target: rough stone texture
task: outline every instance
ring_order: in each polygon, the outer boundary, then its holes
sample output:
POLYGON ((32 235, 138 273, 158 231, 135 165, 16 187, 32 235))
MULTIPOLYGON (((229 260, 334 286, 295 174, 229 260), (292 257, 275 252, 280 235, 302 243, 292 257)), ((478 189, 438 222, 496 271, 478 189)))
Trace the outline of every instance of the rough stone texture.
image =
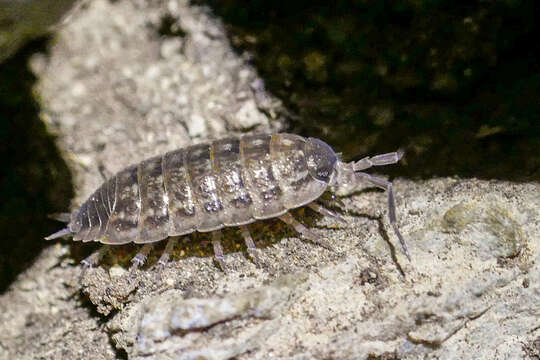
MULTIPOLYGON (((209 239, 199 235, 183 241, 173 260, 162 269, 155 266, 155 255, 143 270, 128 271, 130 247, 119 248, 98 267, 84 271, 73 259, 78 248, 60 242, 48 248, 33 266, 19 276, 6 293, 0 296, 0 359, 31 358, 110 359, 127 354, 128 358, 183 359, 248 359, 287 358, 298 359, 429 358, 448 359, 459 358, 518 359, 539 357, 540 325, 540 185, 444 178, 423 181, 395 180, 399 222, 414 261, 407 262, 386 219, 386 196, 378 191, 362 190, 344 198, 338 207, 346 213, 347 225, 337 227, 331 219, 313 217, 308 211, 295 214, 333 245, 333 252, 303 241, 276 221, 254 226, 253 237, 262 245, 262 268, 258 268, 245 256, 239 235, 233 230, 225 232, 228 272, 224 273, 213 263, 209 247, 198 243, 209 239)), ((231 51, 221 25, 202 8, 187 5, 187 1, 119 1, 112 3, 98 0, 81 9, 57 36, 49 58, 35 56, 32 68, 39 74, 44 122, 55 132, 75 175, 76 203, 83 201, 103 179, 100 173, 110 174, 133 162, 189 143, 231 132, 251 130, 277 131, 283 127, 281 103, 267 94, 253 69, 231 51)))
POLYGON ((80 359, 87 358, 88 354, 94 354, 93 359, 115 359, 116 351, 111 345, 103 323, 89 307, 85 306, 77 294, 78 290, 73 287, 67 287, 66 283, 77 283, 74 269, 61 261, 67 250, 60 246, 54 246, 47 249, 31 268, 19 276, 7 292, 0 297, 0 321, 1 325, 0 344, 0 359, 80 359))
MULTIPOLYGON (((350 210, 350 225, 342 229, 319 229, 337 250, 333 253, 291 238, 264 249, 264 261, 279 262, 278 269, 258 269, 249 261, 236 253, 226 258, 235 270, 224 275, 207 259, 187 259, 169 265, 162 273, 152 267, 138 277, 140 286, 108 325, 113 339, 135 359, 153 354, 158 358, 194 358, 198 355, 211 359, 236 357, 241 359, 288 358, 331 358, 342 359, 393 356, 400 358, 473 358, 511 358, 527 358, 526 344, 534 350, 538 332, 540 309, 538 219, 538 186, 456 179, 441 179, 419 183, 397 180, 402 228, 409 242, 413 263, 408 263, 398 249, 395 253, 388 245, 385 224, 381 230, 378 218, 379 210, 373 207, 384 202, 384 195, 377 192, 363 193, 344 199, 345 207, 350 210), (507 247, 519 248, 519 252, 506 255, 507 247), (268 307, 276 309, 267 315, 268 307), (494 246, 495 233, 499 238, 494 246)), ((125 286, 122 280, 113 278, 106 286, 121 288, 125 286)), ((96 269, 88 276, 91 280, 104 270, 96 269)), ((332 224, 327 218, 319 224, 332 224)), ((103 296, 101 302, 111 301, 103 296)))

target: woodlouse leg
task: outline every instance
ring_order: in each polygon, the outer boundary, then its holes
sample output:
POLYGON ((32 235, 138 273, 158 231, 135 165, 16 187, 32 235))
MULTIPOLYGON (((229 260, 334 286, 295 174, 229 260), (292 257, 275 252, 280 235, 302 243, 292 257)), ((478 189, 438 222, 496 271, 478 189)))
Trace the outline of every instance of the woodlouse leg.
POLYGON ((221 243, 221 231, 216 231, 212 232, 212 242, 215 258, 215 259, 221 267, 222 271, 226 272, 226 265, 224 260, 224 256, 223 249, 221 243))
POLYGON ((148 257, 148 256, 154 245, 153 243, 146 243, 141 249, 131 260, 132 264, 132 266, 131 270, 134 270, 144 265, 148 257))
POLYGON ((83 265, 83 267, 88 268, 92 267, 98 264, 99 262, 108 251, 110 246, 104 245, 94 252, 89 256, 81 261, 81 265, 83 265))
POLYGON ((178 237, 174 236, 176 237, 170 237, 167 242, 166 246, 158 261, 158 265, 164 267, 168 262, 171 254, 178 241, 178 237))
POLYGON ((410 255, 407 248, 406 244, 398 228, 397 223, 395 202, 393 190, 393 186, 392 182, 379 178, 373 176, 369 174, 361 172, 356 172, 355 175, 358 180, 363 179, 378 187, 387 191, 388 193, 388 205, 389 217, 390 223, 393 228, 395 233, 399 240, 403 250, 410 262, 411 260, 410 255))
POLYGON ((240 226, 240 230, 245 242, 247 249, 248 253, 252 258, 257 266, 260 267, 261 262, 259 257, 260 251, 256 246, 251 235, 247 226, 240 226))
POLYGON ((339 214, 329 209, 328 209, 321 205, 317 203, 309 203, 307 206, 316 212, 317 212, 325 216, 331 217, 336 219, 346 224, 346 220, 339 214))
POLYGON ((289 213, 284 213, 286 214, 280 216, 279 218, 286 223, 292 227, 305 238, 320 246, 329 250, 332 250, 332 248, 327 242, 323 240, 309 229, 299 222, 289 213))

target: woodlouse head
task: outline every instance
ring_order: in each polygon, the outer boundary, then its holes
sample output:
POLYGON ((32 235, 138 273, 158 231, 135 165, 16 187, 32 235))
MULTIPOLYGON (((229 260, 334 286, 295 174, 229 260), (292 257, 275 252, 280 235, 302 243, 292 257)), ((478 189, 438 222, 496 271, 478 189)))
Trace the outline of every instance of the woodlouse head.
POLYGON ((305 149, 304 149, 307 161, 308 170, 311 176, 320 181, 330 184, 334 178, 335 168, 338 161, 337 155, 329 145, 319 139, 313 138, 308 138, 305 145, 305 149))

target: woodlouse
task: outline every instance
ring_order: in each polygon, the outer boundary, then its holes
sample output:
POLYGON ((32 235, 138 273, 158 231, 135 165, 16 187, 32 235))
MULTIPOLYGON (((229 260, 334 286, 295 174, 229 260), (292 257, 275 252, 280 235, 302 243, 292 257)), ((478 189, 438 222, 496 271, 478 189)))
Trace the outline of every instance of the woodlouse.
MULTIPOLYGON (((69 218, 67 227, 47 237, 48 240, 73 233, 73 241, 98 241, 105 244, 118 245, 132 242, 146 244, 132 260, 136 267, 143 264, 154 242, 170 237, 159 263, 166 263, 178 237, 193 232, 212 232, 215 257, 224 268, 224 257, 218 230, 226 226, 239 226, 249 252, 257 262, 256 248, 246 225, 257 220, 277 217, 310 240, 325 247, 325 242, 291 216, 288 210, 306 205, 323 215, 339 216, 314 202, 328 189, 334 192, 355 186, 362 180, 388 191, 389 219, 405 253, 409 257, 405 243, 397 227, 392 183, 361 171, 370 167, 397 163, 404 154, 400 151, 364 158, 356 162, 343 163, 329 145, 316 138, 305 138, 291 133, 250 135, 227 138, 180 149, 142 161, 119 172, 104 183, 69 218)), ((100 256, 99 252, 83 261, 87 266, 97 262, 100 256)))

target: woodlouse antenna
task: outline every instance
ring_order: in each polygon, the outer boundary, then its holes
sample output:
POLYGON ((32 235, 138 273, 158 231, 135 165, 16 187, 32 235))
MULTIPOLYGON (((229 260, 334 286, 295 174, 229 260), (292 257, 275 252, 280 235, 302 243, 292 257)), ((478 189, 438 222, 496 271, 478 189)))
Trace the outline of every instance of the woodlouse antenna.
POLYGON ((371 157, 366 157, 358 161, 353 164, 353 169, 355 172, 364 170, 373 166, 381 166, 393 164, 397 163, 404 155, 404 151, 400 149, 396 152, 387 153, 378 155, 371 157))
POLYGON ((404 152, 401 148, 399 151, 382 154, 371 157, 366 157, 354 163, 352 167, 358 180, 366 180, 372 184, 388 192, 388 213, 390 222, 398 238, 404 253, 410 262, 411 258, 405 242, 398 228, 397 223, 396 211, 393 190, 393 183, 386 180, 375 177, 361 171, 374 166, 382 166, 396 163, 404 156, 404 152))

